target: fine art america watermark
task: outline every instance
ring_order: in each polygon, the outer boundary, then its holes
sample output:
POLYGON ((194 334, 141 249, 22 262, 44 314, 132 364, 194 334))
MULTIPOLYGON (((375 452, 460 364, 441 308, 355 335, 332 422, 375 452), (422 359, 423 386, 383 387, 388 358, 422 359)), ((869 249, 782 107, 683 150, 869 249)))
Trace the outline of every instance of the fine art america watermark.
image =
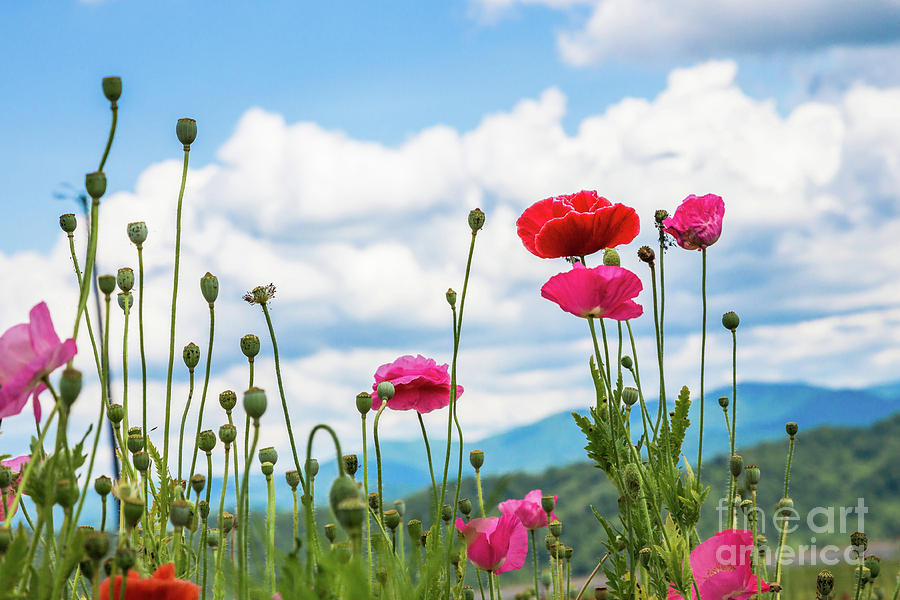
MULTIPOLYGON (((869 511, 863 498, 857 498, 857 504, 850 506, 819 506, 811 509, 803 516, 792 506, 779 506, 770 516, 760 507, 748 507, 737 510, 737 529, 752 529, 754 519, 757 533, 765 541, 759 549, 764 555, 766 564, 773 564, 781 551, 783 564, 835 566, 841 562, 856 564, 859 560, 858 549, 852 545, 840 546, 833 544, 818 545, 816 535, 843 534, 848 541, 852 532, 864 532, 865 516, 869 511), (789 536, 805 526, 810 535, 806 543, 798 543, 789 536), (786 541, 781 545, 783 536, 786 541)), ((725 497, 719 499, 716 507, 719 532, 729 528, 728 501, 725 497)), ((749 556, 748 549, 719 547, 719 552, 732 552, 734 557, 725 556, 717 557, 726 562, 731 562, 736 557, 749 556)))

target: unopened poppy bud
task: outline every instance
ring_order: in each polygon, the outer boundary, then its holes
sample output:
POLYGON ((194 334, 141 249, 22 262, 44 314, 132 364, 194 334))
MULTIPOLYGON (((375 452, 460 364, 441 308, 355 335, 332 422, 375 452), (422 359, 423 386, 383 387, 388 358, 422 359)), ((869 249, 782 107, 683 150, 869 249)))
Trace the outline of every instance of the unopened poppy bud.
POLYGON ((379 507, 379 497, 377 492, 370 492, 367 499, 369 507, 374 511, 378 511, 379 507))
POLYGON ((359 465, 358 458, 356 454, 349 454, 342 457, 344 463, 344 467, 345 471, 349 476, 354 477, 358 469, 359 465))
POLYGON ((274 465, 270 462, 263 462, 261 465, 261 471, 267 478, 273 474, 274 469, 274 465))
POLYGON ((550 553, 551 556, 553 556, 555 547, 558 542, 555 536, 550 533, 545 535, 545 546, 550 553))
POLYGON ((366 513, 366 505, 361 498, 357 497, 348 498, 338 503, 335 515, 341 525, 348 533, 351 537, 359 535, 366 513))
POLYGON ((421 536, 422 530, 422 524, 420 520, 416 519, 408 520, 407 527, 408 534, 413 544, 417 543, 421 536))
POLYGON ((110 404, 107 410, 108 417, 111 422, 116 425, 122 422, 124 418, 124 408, 119 404, 110 404))
POLYGON ((185 150, 189 150, 190 145, 195 141, 197 134, 197 125, 195 120, 191 118, 181 118, 177 120, 176 129, 176 134, 179 142, 183 144, 185 150))
POLYGON ((59 222, 60 227, 64 232, 68 234, 72 233, 76 230, 77 226, 77 220, 74 214, 70 213, 60 215, 59 222))
POLYGON ((651 247, 647 246, 641 246, 636 253, 638 257, 641 261, 652 265, 655 259, 655 253, 651 247))
POLYGON ((70 479, 61 479, 56 482, 55 495, 55 503, 64 508, 70 508, 77 502, 79 495, 79 490, 70 479))
POLYGON ((148 236, 148 229, 145 222, 141 221, 142 222, 132 222, 127 225, 127 233, 129 240, 139 248, 141 248, 148 236))
POLYGON ((738 478, 743 470, 743 463, 741 455, 733 455, 730 459, 729 466, 732 477, 738 478))
POLYGON ((761 473, 759 466, 751 464, 746 466, 744 470, 745 484, 752 490, 758 484, 760 479, 761 473))
POLYGON ((394 509, 396 510, 400 517, 404 517, 406 506, 403 500, 398 499, 393 502, 394 509))
POLYGON ((484 453, 482 450, 476 449, 470 452, 470 463, 476 471, 480 470, 484 463, 484 453))
POLYGON ((136 469, 141 472, 145 472, 149 469, 150 463, 150 458, 148 453, 144 451, 140 451, 133 454, 133 462, 136 469))
POLYGON ((12 537, 13 537, 11 529, 8 525, 0 526, 0 556, 4 555, 8 549, 12 541, 12 537))
POLYGON ((633 366, 633 361, 631 357, 626 355, 622 357, 621 362, 622 367, 628 370, 631 370, 633 366))
POLYGON ((329 523, 324 526, 324 532, 326 537, 330 543, 334 543, 337 533, 337 529, 335 523, 329 523))
POLYGON ((615 249, 611 248, 607 248, 604 252, 603 257, 603 265, 610 266, 621 266, 621 261, 619 253, 615 249))
POLYGON ((214 549, 218 547, 220 539, 219 530, 218 528, 211 528, 207 530, 207 537, 206 542, 209 547, 214 549))
POLYGON ((871 579, 876 579, 880 573, 881 561, 880 557, 876 555, 868 555, 865 559, 864 563, 865 567, 869 569, 871 579))
POLYGON ((0 465, 0 489, 7 489, 11 484, 14 479, 13 472, 11 468, 5 465, 0 465))
POLYGON ((735 331, 738 327, 740 323, 740 319, 736 313, 732 311, 730 311, 723 314, 722 319, 722 323, 723 327, 731 331, 735 331))
POLYGON ((832 592, 834 588, 834 576, 831 571, 824 569, 818 573, 816 580, 817 596, 823 599, 828 597, 832 592))
POLYGON ((114 292, 116 288, 116 277, 109 274, 99 275, 97 280, 100 291, 106 296, 108 296, 114 292))
POLYGON ((123 267, 118 270, 117 275, 117 285, 122 292, 130 292, 134 286, 134 273, 132 269, 127 267, 123 267))
POLYGON ((256 387, 252 387, 244 392, 243 401, 243 406, 245 411, 252 419, 257 420, 264 414, 267 406, 267 401, 265 393, 262 389, 256 387))
POLYGON ((461 498, 458 503, 458 506, 460 513, 467 517, 470 515, 472 508, 472 504, 470 499, 466 498, 461 498))
POLYGON ((67 406, 71 406, 79 395, 82 388, 82 375, 81 371, 70 367, 65 369, 62 373, 60 381, 60 397, 63 403, 67 406))
POLYGON ((471 229, 473 233, 479 231, 483 226, 485 222, 485 213, 479 208, 471 210, 468 216, 468 222, 471 229))
POLYGON ((356 406, 361 415, 366 415, 372 408, 372 395, 366 392, 360 392, 356 397, 356 406))
POLYGON ((193 519, 193 504, 185 500, 175 500, 170 506, 170 520, 173 526, 178 527, 188 527, 193 519))
POLYGON ((234 527, 236 522, 236 518, 232 513, 228 512, 222 512, 222 532, 227 536, 234 527))
POLYGON ((93 531, 86 536, 85 541, 85 551, 90 558, 95 561, 100 561, 105 557, 109 550, 109 538, 106 532, 100 531, 93 531))
POLYGON ((399 526, 401 519, 400 515, 395 509, 391 509, 384 512, 385 524, 393 531, 399 526))
POLYGON ((290 470, 285 473, 286 482, 292 490, 296 490, 300 483, 300 473, 296 470, 290 470))
POLYGON ((135 453, 140 451, 144 449, 144 437, 139 431, 136 433, 129 433, 128 438, 126 444, 130 452, 135 453))
POLYGON ((240 341, 240 347, 242 352, 247 358, 251 360, 257 356, 260 350, 260 341, 257 335, 251 334, 245 334, 240 341))
POLYGON ((219 427, 219 438, 225 445, 229 445, 235 441, 237 435, 237 431, 235 426, 230 424, 225 424, 219 427))
POLYGON ((198 510, 200 518, 205 522, 208 518, 210 510, 209 503, 205 500, 200 500, 198 504, 198 510))
POLYGON ((199 434, 198 441, 198 447, 207 454, 214 449, 216 442, 216 434, 211 430, 204 430, 199 434))
POLYGON ((446 299, 451 308, 454 308, 456 304, 457 294, 452 288, 448 288, 446 295, 446 299))
POLYGON ((798 424, 795 422, 787 422, 785 428, 788 435, 792 438, 797 434, 798 430, 798 424))
POLYGON ((867 543, 868 539, 866 534, 857 530, 856 532, 852 533, 850 537, 851 545, 855 548, 860 549, 861 552, 867 549, 867 543))
POLYGON ((200 494, 205 487, 206 481, 206 477, 199 473, 192 476, 190 480, 190 484, 195 494, 200 494))
POLYGON ((274 447, 267 447, 259 450, 258 454, 258 458, 260 463, 269 462, 273 464, 273 465, 277 463, 278 456, 277 452, 274 447))
POLYGON ((453 508, 450 504, 446 503, 441 506, 441 518, 445 523, 449 523, 453 516, 453 508))
POLYGON ((99 171, 97 172, 87 173, 85 176, 85 188, 91 198, 96 201, 104 195, 107 185, 106 177, 104 173, 99 171))
POLYGON ((110 493, 112 488, 112 481, 108 476, 102 475, 95 479, 94 484, 95 492, 104 497, 110 493))
POLYGON ((200 359, 200 350, 198 346, 192 342, 191 342, 183 348, 183 360, 186 367, 192 372, 198 364, 200 359))
POLYGON ((106 98, 115 106, 116 102, 120 97, 122 92, 122 81, 120 77, 116 76, 110 76, 102 78, 102 89, 106 98))
POLYGON ((552 535, 557 538, 561 536, 562 528, 562 523, 558 520, 555 519, 549 523, 549 530, 552 535))
POLYGON ((464 586, 463 591, 463 600, 475 600, 475 592, 473 587, 469 586, 464 586))
POLYGON ((382 402, 389 402, 394 396, 395 392, 395 388, 392 382, 388 381, 383 381, 378 384, 376 391, 378 396, 382 402))
POLYGON ((637 389, 633 387, 625 387, 622 391, 622 401, 629 407, 633 405, 638 401, 639 397, 639 393, 637 389))
POLYGON ((333 482, 329 491, 329 503, 334 513, 337 514, 339 504, 348 499, 354 498, 362 501, 360 489, 359 485, 351 478, 346 476, 338 476, 333 482))
POLYGON ((129 312, 133 304, 133 295, 129 292, 121 292, 117 294, 117 299, 120 309, 124 311, 128 310, 129 312))
POLYGON ((235 392, 231 390, 226 390, 219 394, 219 401, 220 405, 223 409, 227 411, 231 411, 235 406, 237 401, 237 397, 235 392))
POLYGON ((555 507, 556 501, 553 495, 544 495, 541 499, 541 506, 545 513, 551 513, 555 507))
POLYGON ((311 477, 315 477, 319 471, 319 464, 317 459, 313 458, 307 460, 305 470, 309 473, 311 477))
POLYGON ((126 572, 132 568, 136 562, 136 554, 134 550, 124 546, 117 549, 115 556, 115 563, 119 570, 126 572))
POLYGON ((140 520, 144 511, 144 501, 138 497, 126 496, 121 503, 122 511, 126 524, 129 528, 133 528, 140 520))

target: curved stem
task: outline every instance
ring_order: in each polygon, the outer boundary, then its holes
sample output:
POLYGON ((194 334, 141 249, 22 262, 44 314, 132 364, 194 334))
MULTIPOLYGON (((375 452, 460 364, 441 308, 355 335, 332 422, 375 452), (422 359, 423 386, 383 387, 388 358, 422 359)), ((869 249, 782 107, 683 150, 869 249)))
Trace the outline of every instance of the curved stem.
MULTIPOLYGON (((440 513, 441 507, 438 503, 438 495, 434 473, 431 452, 425 426, 421 414, 417 412, 418 422, 419 422, 426 450, 427 460, 432 483, 432 495, 434 506, 434 511, 438 516, 440 513)), ((381 495, 379 489, 379 496, 381 495)))
POLYGON ((178 455, 177 459, 178 467, 178 480, 182 482, 182 474, 183 440, 185 426, 191 403, 194 390, 194 368, 189 368, 189 391, 182 417, 179 433, 178 455))
POLYGON ((103 171, 104 166, 109 154, 115 135, 117 124, 117 105, 115 101, 113 101, 110 106, 112 114, 112 118, 110 130, 107 141, 101 160, 99 164, 98 171, 103 171))
MULTIPOLYGON (((85 269, 81 280, 79 302, 75 317, 75 321, 73 329, 73 339, 77 340, 78 331, 82 313, 86 311, 86 305, 92 279, 96 254, 98 234, 99 222, 98 214, 99 210, 99 199, 92 199, 90 215, 90 233, 88 243, 88 249, 85 264, 85 269)), ((69 360, 70 367, 73 360, 69 360)))
MULTIPOLYGON (((343 456, 339 440, 334 430, 326 424, 317 424, 310 432, 308 437, 305 467, 308 495, 307 502, 305 502, 307 523, 306 531, 307 535, 308 558, 308 566, 312 566, 312 559, 317 557, 318 545, 314 541, 315 529, 313 487, 313 475, 311 471, 312 446, 315 434, 322 429, 331 435, 336 451, 336 460, 339 479, 346 475, 344 467, 343 456)), ((387 405, 383 402, 382 408, 387 405)), ((377 434, 376 436, 376 448, 377 446, 377 434)))
POLYGON ((598 563, 585 581, 575 599, 576 600, 581 600, 586 590, 594 577, 599 571, 602 566, 609 556, 609 552, 607 552, 598 563))
MULTIPOLYGON (((202 427, 203 418, 210 377, 215 325, 215 320, 214 303, 209 304, 210 321, 208 347, 203 387, 202 391, 195 438, 190 473, 189 478, 194 476, 199 447, 198 442, 202 427)), ((235 452, 235 461, 237 458, 237 452, 235 452)))

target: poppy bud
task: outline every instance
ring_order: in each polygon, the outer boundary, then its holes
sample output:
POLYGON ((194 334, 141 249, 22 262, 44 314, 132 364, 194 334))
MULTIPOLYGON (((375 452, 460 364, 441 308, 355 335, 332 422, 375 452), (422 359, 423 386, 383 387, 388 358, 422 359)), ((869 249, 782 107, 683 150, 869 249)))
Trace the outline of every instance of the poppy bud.
POLYGON ((470 463, 475 470, 478 472, 484 463, 484 451, 477 449, 470 452, 470 463))
POLYGON ((226 446, 229 445, 235 441, 237 435, 237 431, 235 426, 230 424, 225 424, 219 427, 219 438, 226 446))
POLYGON ((868 555, 865 559, 864 563, 866 568, 868 568, 870 572, 870 579, 876 579, 880 572, 881 560, 879 556, 875 555, 868 555))
POLYGON ((661 225, 662 223, 669 215, 668 211, 663 209, 655 210, 654 216, 657 226, 661 225))
POLYGON ((368 496, 368 504, 370 508, 374 511, 379 511, 379 498, 377 492, 370 492, 368 496))
POLYGON ((144 511, 144 502, 142 499, 128 496, 121 501, 122 513, 126 523, 129 528, 133 528, 140 520, 144 511))
POLYGON ((463 591, 463 600, 475 600, 475 592, 473 587, 469 586, 464 586, 463 591))
POLYGON ((104 497, 110 493, 112 488, 112 482, 110 478, 104 475, 95 478, 94 485, 95 492, 104 497))
POLYGON ((637 254, 639 260, 648 264, 652 265, 655 259, 655 253, 651 247, 647 246, 642 246, 638 249, 637 254))
POLYGON ((146 223, 141 221, 142 222, 132 222, 127 225, 127 233, 129 240, 139 248, 141 248, 148 236, 148 229, 146 223))
POLYGON ((144 451, 140 451, 133 454, 133 462, 136 469, 141 472, 145 472, 149 469, 150 463, 150 458, 148 453, 144 451))
POLYGON ((603 257, 603 265, 610 266, 621 266, 621 261, 620 257, 618 253, 615 249, 611 248, 607 248, 604 252, 603 257))
POLYGON ((223 409, 227 411, 231 411, 235 406, 237 401, 237 397, 235 392, 231 390, 226 390, 219 394, 219 401, 220 405, 223 409))
POLYGON ((400 525, 401 517, 397 511, 393 509, 391 509, 384 512, 385 524, 393 531, 400 525))
POLYGON ((319 464, 317 459, 312 458, 307 460, 305 469, 309 472, 312 477, 314 477, 318 474, 319 470, 319 464))
POLYGON ((759 482, 761 474, 760 469, 757 465, 750 464, 746 466, 744 470, 745 480, 746 485, 752 490, 759 482))
POLYGON ((367 414, 372 408, 372 395, 366 392, 360 392, 356 397, 356 403, 357 409, 363 416, 367 414))
POLYGON ((252 387, 244 392, 243 403, 244 410, 252 419, 257 420, 264 414, 267 406, 267 400, 264 390, 256 387, 252 387))
POLYGON ((561 536, 562 528, 562 523, 558 520, 555 519, 549 523, 549 531, 555 538, 559 538, 561 536))
POLYGON ((459 510, 464 516, 468 517, 470 515, 472 508, 472 504, 469 498, 464 498, 459 500, 458 505, 459 510))
POLYGON ((621 362, 622 367, 628 370, 631 370, 633 366, 633 361, 631 357, 626 355, 622 357, 621 362))
POLYGON ((342 458, 345 472, 350 476, 354 477, 359 468, 358 458, 356 454, 342 455, 342 458))
POLYGON ((95 561, 100 561, 105 557, 109 550, 109 538, 106 532, 100 531, 93 531, 86 536, 85 543, 85 551, 90 558, 95 561))
POLYGON ((117 549, 115 556, 115 563, 119 570, 126 572, 132 568, 136 562, 136 554, 134 550, 128 547, 121 547, 117 549))
POLYGON ((395 393, 395 388, 392 382, 388 381, 383 381, 378 384, 376 391, 378 396, 382 402, 386 402, 390 401, 393 397, 395 393))
POLYGON ((722 326, 731 331, 735 331, 739 327, 740 320, 737 314, 732 311, 730 311, 723 314, 722 319, 722 326))
POLYGON ((785 428, 788 435, 792 438, 797 434, 798 430, 798 424, 795 422, 787 422, 785 428))
POLYGON ((852 533, 850 537, 851 544, 854 548, 861 549, 861 551, 867 550, 867 543, 868 539, 866 534, 862 532, 857 531, 852 533))
POLYGON ((177 120, 176 129, 176 134, 179 142, 183 144, 185 150, 189 150, 191 144, 195 141, 197 134, 197 125, 195 120, 190 118, 181 118, 177 120))
POLYGON ((821 598, 827 598, 832 592, 834 588, 834 576, 831 571, 824 569, 818 573, 816 580, 817 595, 821 598))
POLYGON ((858 579, 862 585, 866 585, 871 579, 871 573, 869 569, 864 566, 856 567, 854 575, 854 579, 858 579))
POLYGON ((397 511, 400 517, 404 516, 406 506, 403 500, 398 499, 393 502, 394 509, 397 511))
POLYGON ((210 509, 209 503, 205 500, 200 500, 198 504, 198 508, 199 514, 201 518, 205 523, 208 518, 210 509))
POLYGON ((551 513, 555 507, 556 501, 553 495, 544 495, 541 499, 541 506, 545 513, 551 513))
POLYGON ((550 553, 551 556, 553 556, 555 547, 558 543, 555 536, 553 536, 551 532, 545 535, 545 546, 550 553))
POLYGON ((300 483, 300 476, 298 470, 290 470, 285 473, 286 482, 292 490, 296 491, 296 489, 300 483))
POLYGON ((792 510, 794 506, 793 499, 785 497, 780 499, 776 505, 776 516, 785 516, 789 515, 792 510))
POLYGON ((56 482, 55 495, 55 503, 64 508, 65 509, 70 508, 77 502, 79 495, 79 490, 70 479, 61 479, 56 482))
POLYGON ((448 288, 446 295, 446 299, 451 308, 454 308, 456 304, 457 294, 452 288, 448 288))
POLYGON ((11 468, 5 465, 0 465, 0 489, 6 490, 11 484, 14 479, 13 473, 11 468))
POLYGON ((214 448, 216 443, 216 434, 211 430, 204 430, 199 434, 198 443, 198 447, 202 450, 207 453, 211 452, 214 448))
POLYGON ((408 521, 407 525, 407 529, 410 539, 414 544, 419 541, 422 533, 422 522, 417 519, 413 519, 408 521))
POLYGON ((109 296, 115 290, 117 282, 115 276, 108 274, 103 275, 99 275, 97 280, 99 289, 105 296, 109 296))
POLYGON ((741 455, 733 455, 730 459, 729 463, 730 471, 732 475, 735 479, 738 478, 743 470, 743 463, 741 455))
POLYGON ((219 532, 219 528, 211 528, 207 530, 207 538, 206 542, 209 547, 214 549, 218 547, 220 539, 219 532))
POLYGON ((483 226, 485 222, 485 213, 479 208, 471 210, 468 216, 468 222, 473 234, 480 230, 483 226))
POLYGON ((260 341, 257 335, 251 334, 245 334, 240 341, 240 347, 242 352, 247 358, 252 360, 256 356, 257 356, 260 350, 260 341))
POLYGON ((652 550, 648 547, 643 547, 639 552, 639 558, 644 568, 648 568, 649 566, 652 555, 652 550))
POLYGON ((120 292, 117 296, 118 304, 121 310, 126 311, 126 310, 130 311, 130 309, 133 304, 133 297, 131 293, 120 292))
POLYGON ((261 465, 261 471, 267 478, 273 474, 274 469, 274 465, 270 462, 263 462, 261 465))
POLYGON ((324 532, 326 537, 330 543, 334 543, 337 534, 336 527, 335 523, 329 523, 324 526, 324 532))
POLYGON ((116 102, 120 97, 122 92, 122 81, 120 77, 116 76, 111 76, 102 78, 102 89, 106 98, 115 106, 116 102))
POLYGON ((227 536, 234 527, 236 519, 234 515, 226 511, 222 513, 222 529, 223 533, 227 536))
POLYGON ((186 367, 192 372, 198 364, 200 359, 200 350, 198 346, 192 342, 191 342, 185 346, 183 350, 183 360, 186 367))
POLYGON ((82 388, 82 374, 79 370, 72 368, 66 368, 62 373, 60 383, 60 396, 63 403, 68 407, 72 405, 79 395, 82 388))
POLYGON ((334 481, 329 491, 329 503, 333 511, 337 512, 337 505, 341 502, 349 498, 356 498, 361 499, 360 487, 352 478, 344 476, 338 476, 334 481))
POLYGON ((103 196, 106 190, 107 184, 106 175, 102 172, 92 172, 85 175, 85 186, 86 190, 92 199, 96 201, 103 196))
POLYGON ((77 220, 74 214, 70 213, 60 215, 59 220, 59 224, 61 229, 67 234, 72 233, 76 230, 77 226, 77 220))
POLYGON ((258 454, 258 458, 260 463, 269 462, 274 465, 277 461, 278 457, 277 451, 272 447, 267 447, 259 450, 258 454))
POLYGON ((441 518, 445 523, 449 523, 453 516, 453 508, 450 504, 444 503, 441 508, 441 518))
POLYGON ((633 405, 638 401, 639 397, 639 393, 637 389, 633 387, 627 387, 623 388, 621 397, 623 402, 629 407, 633 405))
POLYGON ((109 420, 114 424, 117 425, 124 419, 124 408, 119 404, 112 404, 108 406, 107 412, 109 420))
POLYGON ((342 527, 352 536, 358 536, 366 514, 366 506, 362 499, 357 496, 348 498, 338 503, 335 514, 342 527))
POLYGON ((133 289, 134 283, 134 273, 132 269, 127 267, 123 267, 118 270, 117 277, 117 285, 122 292, 129 292, 133 289))
POLYGON ((144 438, 142 434, 138 431, 137 433, 129 433, 128 438, 126 444, 129 451, 133 453, 136 453, 144 449, 144 438))
POLYGON ((199 473, 192 476, 190 480, 191 487, 195 493, 199 495, 205 487, 206 481, 206 477, 199 473))

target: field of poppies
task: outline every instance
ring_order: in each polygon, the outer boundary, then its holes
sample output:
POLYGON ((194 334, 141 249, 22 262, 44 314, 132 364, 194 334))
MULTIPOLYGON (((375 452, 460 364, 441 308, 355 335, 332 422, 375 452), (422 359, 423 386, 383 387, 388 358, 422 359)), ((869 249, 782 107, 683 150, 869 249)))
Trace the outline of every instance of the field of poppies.
POLYGON ((447 599, 502 598, 510 572, 529 583, 515 598, 549 598, 740 600, 764 596, 833 598, 837 589, 854 600, 886 596, 879 557, 868 553, 865 533, 850 536, 850 570, 840 582, 827 570, 785 591, 786 535, 795 516, 789 479, 799 425, 788 422, 783 495, 775 499, 756 496, 761 477, 781 477, 744 462, 739 452, 736 368, 731 396, 720 397, 708 419, 704 385, 707 326, 724 327, 737 350, 740 319, 735 312, 708 319, 706 302, 707 254, 722 234, 726 204, 717 194, 691 195, 646 219, 658 232, 658 247, 630 247, 643 222, 634 209, 588 190, 538 200, 524 211, 516 224, 524 249, 538 259, 559 261, 560 271, 545 283, 539 293, 566 313, 559 319, 582 318, 594 352, 584 360, 597 397, 587 416, 574 414, 588 457, 619 492, 618 511, 601 513, 592 507, 604 550, 591 574, 571 573, 572 546, 554 509, 567 499, 546 488, 488 505, 482 487, 483 452, 464 454, 457 405, 465 397, 457 369, 469 281, 479 235, 488 216, 476 207, 459 224, 471 234, 464 281, 446 292, 453 350, 447 364, 419 354, 374 367, 371 388, 356 395, 363 455, 343 454, 340 438, 328 424, 316 425, 303 440, 291 425, 290 400, 297 383, 282 378, 275 325, 268 309, 277 294, 274 284, 259 285, 243 297, 266 318, 266 335, 245 335, 239 343, 248 365, 240 390, 209 390, 219 280, 210 273, 186 287, 180 277, 182 213, 191 147, 198 133, 194 119, 178 119, 175 135, 184 152, 177 213, 171 216, 175 232, 165 405, 148 408, 143 316, 145 222, 124 223, 105 237, 124 235, 133 243, 137 269, 122 268, 114 275, 95 272, 105 180, 104 167, 115 138, 121 79, 109 76, 101 84, 113 118, 98 170, 84 176, 91 212, 85 229, 72 213, 60 216, 59 226, 68 239, 78 287, 74 324, 55 322, 42 298, 36 298, 28 320, 0 335, 0 428, 32 418, 26 407, 31 400, 36 433, 29 448, 2 448, 0 475, 0 598, 184 599, 211 598, 447 599), (700 388, 672 387, 665 381, 665 256, 669 252, 688 252, 696 261, 703 301, 698 311, 700 388), (404 501, 385 498, 378 423, 386 410, 416 413, 428 458, 430 509, 426 518, 408 518, 404 501), (178 291, 209 305, 209 339, 205 354, 195 343, 183 347, 182 357, 192 391, 182 415, 172 414, 178 291), (140 339, 141 390, 125 390, 120 405, 107 397, 112 357, 121 356, 126 375, 128 331, 140 339), (703 455, 704 428, 727 428, 730 444, 728 472, 712 472, 703 455), (311 446, 321 436, 333 443, 337 478, 322 482, 311 446), (97 450, 102 433, 114 431, 119 477, 97 472, 97 450), (656 356, 638 358, 632 320, 652 318, 656 356), (266 391, 254 385, 254 358, 271 352, 278 389, 266 391), (423 415, 434 411, 446 418, 446 449, 433 453, 423 415), (727 508, 722 529, 707 538, 697 531, 701 511, 714 509, 719 498, 727 508), (260 422, 283 423, 290 444, 286 448, 260 447, 260 422), (97 411, 96 424, 86 432, 70 426, 69 415, 76 402, 97 411), (767 540, 756 533, 762 507, 774 507, 779 539, 767 540), (619 265, 623 253, 636 253, 644 270, 638 274, 619 265), (104 306, 102 323, 92 323, 87 307, 94 294, 104 306), (643 389, 639 364, 658 375, 659 389, 643 389), (83 373, 71 366, 79 353, 92 359, 96 372, 83 373), (699 454, 686 457, 682 448, 687 435, 698 438, 699 454), (112 319, 124 322, 124 340, 109 340, 112 319), (276 505, 276 485, 291 490, 291 505, 276 505), (461 497, 462 479, 474 475, 475 497, 461 497), (291 465, 282 482, 273 476, 278 458, 291 465), (85 510, 87 497, 100 499, 100 518, 85 510), (642 306, 634 300, 647 285, 652 305, 642 306), (83 383, 96 377, 98 394, 82 393, 83 383), (276 526, 277 515, 290 513, 291 529, 276 526), (250 485, 257 468, 265 478, 266 488, 250 485), (85 257, 76 252, 76 238, 88 245, 85 257), (196 370, 200 392, 192 403, 196 370))

